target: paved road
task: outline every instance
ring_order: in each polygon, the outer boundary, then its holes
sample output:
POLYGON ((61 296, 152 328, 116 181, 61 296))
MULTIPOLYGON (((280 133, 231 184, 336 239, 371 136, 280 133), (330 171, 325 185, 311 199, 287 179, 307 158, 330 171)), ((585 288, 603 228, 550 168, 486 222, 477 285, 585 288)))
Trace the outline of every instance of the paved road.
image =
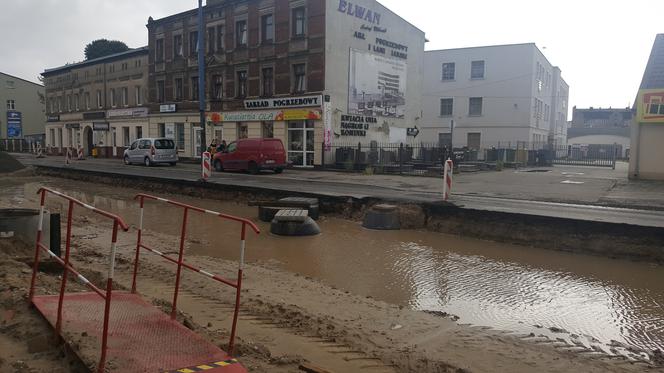
MULTIPOLYGON (((359 177, 355 174, 347 174, 335 172, 296 170, 288 170, 281 174, 263 173, 259 175, 250 175, 242 173, 222 173, 214 172, 209 182, 233 186, 259 188, 339 197, 370 198, 401 202, 433 203, 441 201, 442 180, 427 178, 376 175, 359 177)), ((517 198, 495 197, 469 194, 461 195, 457 194, 451 199, 452 203, 468 209, 503 212, 584 220, 619 223, 655 227, 664 227, 664 211, 608 207, 588 205, 586 201, 581 204, 538 201, 517 198)), ((25 165, 40 165, 143 177, 147 176, 168 179, 194 181, 200 178, 199 165, 182 163, 174 167, 166 166, 151 167, 137 166, 125 166, 120 160, 106 159, 90 159, 82 161, 75 161, 70 165, 64 165, 61 157, 50 157, 39 159, 27 154, 13 154, 25 165)), ((595 177, 601 181, 607 178, 595 177)))

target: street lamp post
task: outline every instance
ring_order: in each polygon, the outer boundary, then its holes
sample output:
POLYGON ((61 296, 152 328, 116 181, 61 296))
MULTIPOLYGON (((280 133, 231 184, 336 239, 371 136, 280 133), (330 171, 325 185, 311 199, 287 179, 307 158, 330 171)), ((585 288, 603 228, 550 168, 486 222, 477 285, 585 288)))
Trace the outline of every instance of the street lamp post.
MULTIPOLYGON (((205 100, 205 77, 204 54, 205 49, 204 46, 204 21, 202 0, 198 0, 198 56, 198 86, 199 108, 199 116, 201 131, 201 146, 200 150, 201 158, 206 149, 206 128, 205 107, 206 109, 205 100)), ((203 162, 201 162, 201 167, 203 167, 203 162)))

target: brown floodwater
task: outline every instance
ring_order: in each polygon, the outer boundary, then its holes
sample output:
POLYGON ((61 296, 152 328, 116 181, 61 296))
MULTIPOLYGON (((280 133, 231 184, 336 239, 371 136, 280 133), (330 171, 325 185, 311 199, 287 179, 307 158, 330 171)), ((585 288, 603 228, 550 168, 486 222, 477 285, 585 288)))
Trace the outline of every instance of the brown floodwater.
MULTIPOLYGON (((257 209, 242 204, 185 197, 163 196, 205 208, 249 218, 258 223, 262 233, 257 236, 250 234, 247 243, 247 260, 273 263, 286 270, 317 279, 329 285, 358 294, 419 310, 443 311, 460 317, 458 322, 492 327, 501 330, 549 335, 590 346, 597 345, 608 353, 614 341, 647 350, 664 349, 664 266, 497 243, 425 231, 373 231, 362 228, 359 222, 323 217, 319 222, 323 234, 311 237, 280 237, 269 234, 269 224, 257 221, 257 209), (548 328, 563 328, 567 333, 552 333, 548 328)), ((192 212, 188 232, 187 254, 211 256, 236 260, 239 252, 239 225, 192 212)), ((79 184, 50 178, 48 184, 97 207, 119 213, 128 223, 137 225, 139 211, 131 190, 104 185, 79 184)), ((146 229, 173 243, 176 251, 182 212, 174 207, 147 201, 145 212, 146 229)), ((2 188, 0 194, 5 201, 10 198, 14 206, 35 204, 36 183, 2 188)))

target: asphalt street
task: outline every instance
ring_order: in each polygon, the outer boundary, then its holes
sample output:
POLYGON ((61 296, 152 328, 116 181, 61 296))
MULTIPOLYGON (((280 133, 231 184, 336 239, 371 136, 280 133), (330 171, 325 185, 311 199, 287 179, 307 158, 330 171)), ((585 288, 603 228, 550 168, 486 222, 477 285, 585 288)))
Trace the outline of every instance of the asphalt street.
MULTIPOLYGON (((430 178, 376 175, 372 177, 357 177, 352 174, 346 174, 335 172, 299 170, 288 170, 279 175, 265 172, 258 175, 230 172, 214 172, 208 182, 239 187, 246 187, 339 197, 370 198, 398 202, 433 203, 442 201, 442 181, 430 178)), ((664 211, 600 206, 585 203, 565 203, 509 197, 465 194, 454 194, 451 198, 450 202, 467 209, 513 213, 592 221, 609 222, 654 227, 664 227, 664 211)), ((136 165, 126 166, 118 159, 91 159, 75 161, 68 165, 64 163, 62 157, 49 157, 38 159, 32 154, 13 154, 17 159, 27 165, 37 165, 140 177, 154 177, 175 180, 195 181, 200 179, 200 168, 197 164, 179 163, 176 167, 164 166, 148 167, 136 165)))

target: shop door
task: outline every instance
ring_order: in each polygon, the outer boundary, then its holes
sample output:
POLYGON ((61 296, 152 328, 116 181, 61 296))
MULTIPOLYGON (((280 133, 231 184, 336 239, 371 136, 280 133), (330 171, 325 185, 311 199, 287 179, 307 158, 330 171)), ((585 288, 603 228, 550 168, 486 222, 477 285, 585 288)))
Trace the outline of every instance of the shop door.
POLYGON ((192 137, 194 140, 192 143, 192 153, 193 157, 198 158, 202 157, 201 156, 201 137, 202 131, 200 127, 198 126, 192 126, 192 137))
POLYGON ((288 142, 287 146, 288 150, 288 159, 294 166, 309 167, 313 166, 314 154, 314 121, 297 121, 297 122, 288 122, 288 142))

